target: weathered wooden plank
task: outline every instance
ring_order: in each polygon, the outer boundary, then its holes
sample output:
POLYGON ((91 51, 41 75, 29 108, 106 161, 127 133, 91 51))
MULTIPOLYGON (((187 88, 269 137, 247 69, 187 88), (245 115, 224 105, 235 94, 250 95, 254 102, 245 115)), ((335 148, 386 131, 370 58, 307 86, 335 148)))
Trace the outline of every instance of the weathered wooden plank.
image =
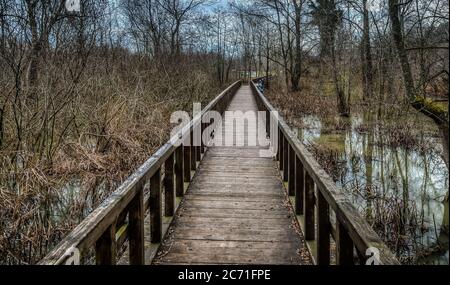
POLYGON ((219 217, 197 216, 192 216, 184 214, 178 218, 177 222, 177 226, 181 225, 182 227, 184 223, 184 225, 189 226, 190 224, 194 225, 212 225, 215 223, 220 224, 220 226, 231 227, 242 227, 246 228, 253 227, 251 228, 261 229, 272 228, 280 226, 286 226, 288 227, 292 225, 292 220, 290 216, 286 215, 279 217, 272 217, 272 219, 264 219, 258 216, 252 217, 243 216, 237 217, 231 217, 227 216, 219 217))
POLYGON ((272 179, 276 177, 277 173, 275 168, 261 168, 246 172, 245 170, 233 170, 224 172, 224 170, 220 170, 212 169, 208 165, 199 170, 198 173, 200 175, 219 177, 225 177, 254 178, 272 178, 272 179))
POLYGON ((165 258, 166 261, 161 263, 162 264, 183 265, 181 264, 200 265, 206 265, 210 264, 219 265, 252 265, 250 264, 259 265, 299 265, 303 262, 298 258, 293 258, 292 255, 286 252, 282 252, 278 251, 278 254, 274 254, 274 250, 264 250, 259 252, 259 254, 253 250, 242 250, 235 254, 236 249, 228 250, 217 250, 206 253, 201 253, 201 256, 195 255, 191 253, 169 253, 165 258), (274 257, 267 257, 264 255, 271 255, 274 257))
POLYGON ((208 228, 191 228, 187 227, 185 228, 175 228, 174 237, 180 239, 215 240, 254 241, 269 241, 273 242, 292 241, 296 241, 300 242, 299 238, 292 232, 287 232, 285 227, 271 230, 263 230, 263 231, 248 229, 236 229, 232 231, 228 229, 220 227, 208 228))
POLYGON ((250 196, 246 194, 236 195, 233 193, 226 194, 222 193, 218 194, 217 193, 211 194, 204 194, 200 192, 196 192, 190 191, 188 195, 185 196, 185 200, 190 200, 213 201, 229 201, 236 202, 236 201, 243 202, 271 202, 278 203, 283 196, 281 194, 277 195, 275 194, 270 196, 268 195, 263 196, 261 195, 256 195, 250 196))
POLYGON ((242 187, 246 187, 248 185, 265 185, 274 186, 281 185, 280 181, 277 181, 272 178, 274 177, 254 177, 256 178, 250 177, 220 177, 202 176, 198 176, 198 178, 196 182, 201 183, 212 183, 228 185, 230 184, 241 185, 242 187))
POLYGON ((189 207, 205 208, 226 209, 267 209, 272 210, 281 209, 286 207, 280 203, 280 200, 276 201, 263 201, 265 202, 254 201, 246 202, 248 201, 241 202, 243 201, 237 201, 215 200, 210 201, 200 200, 196 200, 191 199, 184 201, 184 204, 189 207))
POLYGON ((274 197, 277 198, 285 196, 281 193, 274 192, 273 190, 279 190, 274 187, 262 189, 260 188, 246 189, 237 188, 238 186, 231 188, 221 189, 223 188, 218 188, 218 184, 214 186, 208 186, 204 188, 196 188, 191 190, 189 194, 196 195, 207 195, 219 197, 234 197, 238 199, 244 198, 249 197, 247 198, 257 197, 266 198, 264 197, 270 198, 274 197))
POLYGON ((184 208, 182 214, 183 215, 195 217, 211 217, 215 218, 226 217, 236 217, 240 218, 244 217, 251 218, 260 217, 263 219, 269 219, 273 218, 276 219, 288 217, 289 218, 294 217, 291 213, 285 209, 283 210, 277 210, 255 209, 222 209, 218 211, 212 208, 184 208))
POLYGON ((262 255, 266 255, 264 251, 268 251, 272 254, 268 255, 272 258, 275 257, 277 251, 283 251, 289 254, 296 251, 300 250, 301 246, 296 242, 284 242, 276 243, 260 241, 261 242, 251 241, 225 241, 203 240, 194 240, 174 239, 171 248, 175 253, 183 253, 194 252, 198 253, 209 252, 215 252, 218 250, 223 249, 233 255, 239 254, 239 251, 245 249, 252 250, 263 251, 262 255))

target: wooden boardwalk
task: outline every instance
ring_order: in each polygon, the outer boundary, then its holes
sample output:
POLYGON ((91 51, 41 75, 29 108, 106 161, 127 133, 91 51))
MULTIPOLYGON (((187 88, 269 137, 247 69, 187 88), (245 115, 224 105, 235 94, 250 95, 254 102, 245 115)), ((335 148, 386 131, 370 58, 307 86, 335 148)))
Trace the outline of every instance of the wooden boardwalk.
MULTIPOLYGON (((260 149, 267 148, 265 141, 255 146, 248 142, 250 137, 256 138, 257 128, 230 128, 234 121, 225 119, 216 132, 213 145, 208 148, 186 193, 174 219, 152 264, 311 264, 311 259, 281 180, 276 163, 272 158, 260 158, 259 153, 260 149)), ((233 99, 227 109, 229 111, 257 111, 257 106, 249 86, 242 86, 233 99)), ((260 124, 259 131, 265 134, 265 124, 260 124)))
POLYGON ((125 264, 135 265, 152 264, 316 264, 324 265, 381 264, 400 265, 395 256, 323 169, 276 110, 258 89, 255 82, 262 79, 255 79, 246 86, 242 80, 238 80, 223 91, 201 111, 202 121, 192 120, 173 136, 150 157, 131 175, 98 207, 66 236, 40 263, 50 265, 73 264, 94 264, 102 265, 125 264), (194 139, 199 126, 209 141, 207 146, 191 146, 189 141, 194 139), (252 118, 260 118, 255 112, 259 109, 273 118, 269 124, 252 122, 252 118), (216 114, 225 114, 225 121, 212 123, 208 120, 211 110, 216 114), (276 157, 268 156, 268 139, 276 144, 276 157), (375 258, 367 258, 374 248, 380 253, 375 258), (173 144, 181 138, 181 144, 173 144))

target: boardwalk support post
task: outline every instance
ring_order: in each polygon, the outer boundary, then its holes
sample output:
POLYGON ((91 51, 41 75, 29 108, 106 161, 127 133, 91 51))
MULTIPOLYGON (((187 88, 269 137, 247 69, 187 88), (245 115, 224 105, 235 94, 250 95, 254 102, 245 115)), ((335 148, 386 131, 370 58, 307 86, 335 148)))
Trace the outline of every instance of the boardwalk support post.
POLYGON ((161 171, 159 168, 155 173, 150 179, 150 197, 149 201, 150 207, 150 218, 151 240, 152 243, 157 243, 161 242, 162 229, 161 196, 161 171))
POLYGON ((176 195, 178 197, 182 197, 184 194, 184 183, 183 162, 183 148, 184 148, 181 144, 175 151, 175 165, 176 195))
POLYGON ((315 217, 314 212, 315 214, 314 207, 314 182, 310 175, 306 171, 305 176, 305 203, 304 208, 305 230, 304 228, 305 234, 305 240, 315 240, 315 217))
POLYGON ((336 261, 338 265, 352 265, 354 264, 353 255, 353 243, 349 235, 341 223, 337 219, 336 224, 336 261))
POLYGON ((290 147, 286 137, 287 136, 283 135, 283 181, 286 182, 288 181, 289 161, 288 154, 289 147, 290 147))
POLYGON ((115 236, 116 232, 116 224, 114 223, 109 226, 101 236, 99 240, 97 240, 95 254, 96 252, 96 265, 115 265, 116 261, 116 240, 115 236))
POLYGON ((295 194, 295 166, 296 156, 294 151, 292 147, 289 144, 288 153, 289 160, 288 167, 288 190, 289 196, 294 196, 295 194))
POLYGON ((303 166, 299 158, 296 155, 295 162, 295 210, 297 215, 303 215, 304 211, 304 171, 303 166))
POLYGON ((318 190, 318 195, 317 210, 318 214, 317 239, 317 263, 320 265, 330 265, 330 229, 329 206, 327 202, 322 193, 318 190))
POLYGON ((279 170, 282 171, 284 170, 284 135, 280 128, 279 133, 279 137, 278 135, 279 143, 279 170))
POLYGON ((189 183, 191 179, 191 149, 189 145, 190 143, 189 138, 187 138, 188 142, 184 142, 183 147, 183 164, 184 178, 184 182, 185 182, 189 183))
POLYGON ((197 149, 197 148, 194 144, 194 133, 193 128, 191 128, 190 141, 190 149, 191 155, 190 159, 191 163, 191 172, 192 170, 195 171, 197 167, 196 163, 197 149))
POLYGON ((128 232, 129 238, 129 259, 130 265, 144 265, 144 200, 144 194, 142 182, 138 187, 138 191, 130 205, 129 214, 129 228, 128 232))
POLYGON ((201 124, 201 154, 204 154, 206 149, 206 146, 204 141, 203 140, 203 133, 207 127, 207 124, 203 122, 201 124))
POLYGON ((174 212, 175 203, 174 186, 174 154, 172 153, 167 159, 165 163, 164 164, 164 191, 165 211, 165 216, 173 216, 174 212))

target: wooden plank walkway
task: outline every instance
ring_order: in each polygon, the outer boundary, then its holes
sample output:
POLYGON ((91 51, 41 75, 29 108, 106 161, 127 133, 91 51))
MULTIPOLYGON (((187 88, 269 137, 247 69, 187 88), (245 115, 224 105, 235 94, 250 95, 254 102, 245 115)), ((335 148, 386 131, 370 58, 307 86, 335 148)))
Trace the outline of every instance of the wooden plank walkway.
MULTIPOLYGON (((248 137, 257 135, 256 128, 239 128, 230 132, 233 122, 226 119, 216 132, 213 145, 208 148, 178 209, 177 214, 165 237, 152 264, 311 264, 311 258, 306 246, 278 172, 276 162, 271 158, 261 158, 258 151, 266 146, 249 145, 248 137), (232 136, 232 143, 225 146, 221 143, 232 136)), ((257 111, 256 103, 249 86, 242 86, 232 101, 227 110, 232 111, 257 111)), ((260 124, 260 130, 264 133, 265 124, 260 124)))

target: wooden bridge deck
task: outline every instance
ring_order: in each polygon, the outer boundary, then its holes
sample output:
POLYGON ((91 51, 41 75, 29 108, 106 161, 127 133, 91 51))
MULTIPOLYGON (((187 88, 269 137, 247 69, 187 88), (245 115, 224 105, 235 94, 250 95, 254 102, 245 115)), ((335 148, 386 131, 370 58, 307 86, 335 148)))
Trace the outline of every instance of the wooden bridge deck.
POLYGON ((146 264, 313 264, 328 265, 332 262, 340 265, 365 264, 400 264, 394 255, 353 205, 337 187, 332 179, 321 167, 270 103, 251 80, 250 86, 242 85, 243 81, 237 81, 222 92, 203 109, 201 115, 204 121, 192 120, 149 158, 117 188, 115 192, 78 225, 42 260, 39 264, 98 264, 102 265, 123 264, 141 265, 146 264), (204 146, 191 146, 189 142, 199 127, 205 131, 205 138, 211 139, 204 153, 204 146), (258 109, 272 116, 271 123, 253 124, 244 118, 259 117, 255 113, 258 109), (213 135, 209 132, 213 126, 208 120, 210 110, 225 115, 225 120, 216 127, 213 135), (268 143, 267 134, 276 145, 276 158, 268 157, 268 143), (367 259, 367 250, 376 248, 380 254, 374 259, 367 259), (173 144, 181 138, 182 145, 173 144), (235 121, 238 112, 242 117, 235 121), (283 183, 287 183, 288 192, 283 183), (249 125, 248 130, 242 125, 249 125), (302 225, 301 232, 298 223, 302 225))
MULTIPOLYGON (((208 148, 178 209, 177 214, 156 255, 153 264, 311 264, 311 258, 306 246, 278 172, 276 162, 271 158, 261 158, 258 151, 265 146, 249 146, 247 138, 256 135, 256 129, 242 128, 230 133, 228 126, 234 122, 226 119, 216 132, 213 146, 208 148), (232 145, 220 146, 220 139, 224 143, 225 134, 227 138, 234 137, 232 145), (238 142, 245 141, 243 146, 238 142)), ((257 106, 249 86, 242 86, 231 102, 227 110, 232 111, 257 111, 257 106)), ((259 124, 264 128, 265 124, 259 124)))

